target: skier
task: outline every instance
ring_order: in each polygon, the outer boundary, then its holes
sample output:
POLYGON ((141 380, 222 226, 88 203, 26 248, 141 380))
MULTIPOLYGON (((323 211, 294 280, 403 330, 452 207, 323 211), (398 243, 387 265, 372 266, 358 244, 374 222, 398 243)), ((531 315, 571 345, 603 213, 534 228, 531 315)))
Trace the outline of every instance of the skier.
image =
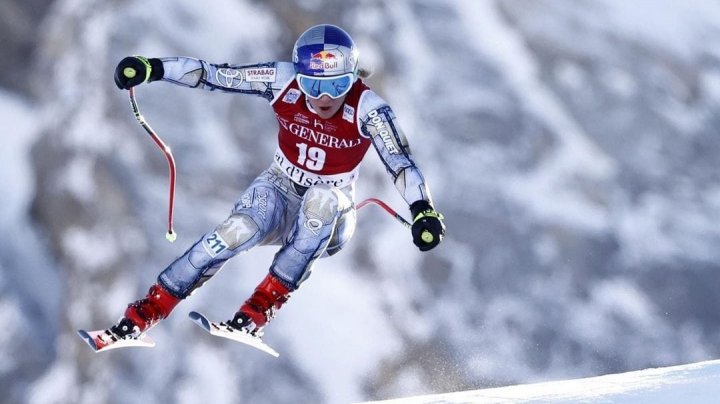
POLYGON ((267 100, 274 110, 279 124, 278 145, 272 164, 255 179, 240 197, 228 218, 203 236, 182 255, 161 272, 145 297, 130 304, 117 324, 109 329, 120 339, 136 338, 170 314, 174 307, 219 271, 228 259, 257 245, 280 245, 267 275, 227 324, 240 331, 259 337, 263 328, 290 296, 308 278, 315 259, 336 254, 352 236, 356 222, 354 183, 358 173, 358 166, 371 144, 378 153, 404 200, 408 202, 412 218, 412 238, 422 252, 438 246, 445 233, 443 217, 434 210, 427 183, 411 157, 408 145, 393 112, 387 103, 365 85, 359 76, 357 48, 350 36, 338 26, 325 24, 312 27, 303 33, 294 44, 292 62, 272 62, 242 65, 214 64, 188 57, 152 58, 129 56, 120 61, 115 71, 115 83, 122 90, 147 82, 163 81, 186 87, 258 96, 267 100))

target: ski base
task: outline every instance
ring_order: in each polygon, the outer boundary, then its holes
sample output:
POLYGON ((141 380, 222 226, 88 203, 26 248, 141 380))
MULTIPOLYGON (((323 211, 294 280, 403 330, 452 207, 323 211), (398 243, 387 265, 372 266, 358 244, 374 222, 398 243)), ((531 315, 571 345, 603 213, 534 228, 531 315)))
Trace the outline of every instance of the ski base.
POLYGON ((279 353, 263 342, 261 338, 246 333, 233 328, 224 323, 213 322, 209 320, 202 314, 198 312, 193 311, 189 313, 189 317, 200 327, 212 335, 229 339, 248 345, 275 357, 279 357, 279 353))
POLYGON ((79 330, 78 331, 79 336, 96 352, 102 352, 118 348, 135 347, 154 347, 155 343, 153 339, 144 333, 134 339, 132 338, 124 339, 117 336, 108 329, 91 331, 79 330))

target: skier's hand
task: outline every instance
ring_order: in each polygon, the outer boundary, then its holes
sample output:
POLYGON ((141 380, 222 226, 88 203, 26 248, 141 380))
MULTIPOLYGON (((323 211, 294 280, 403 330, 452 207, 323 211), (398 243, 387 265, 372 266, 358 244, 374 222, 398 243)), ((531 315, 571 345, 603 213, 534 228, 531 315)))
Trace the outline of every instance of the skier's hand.
POLYGON ((427 251, 437 246, 442 240, 445 234, 445 226, 442 221, 443 216, 434 210, 430 203, 424 200, 420 200, 413 203, 410 208, 413 219, 411 230, 414 244, 422 251, 427 251))
POLYGON ((156 58, 147 58, 140 56, 128 56, 120 61, 115 70, 114 81, 118 88, 123 89, 129 89, 137 85, 144 83, 162 79, 164 72, 162 61, 156 58))

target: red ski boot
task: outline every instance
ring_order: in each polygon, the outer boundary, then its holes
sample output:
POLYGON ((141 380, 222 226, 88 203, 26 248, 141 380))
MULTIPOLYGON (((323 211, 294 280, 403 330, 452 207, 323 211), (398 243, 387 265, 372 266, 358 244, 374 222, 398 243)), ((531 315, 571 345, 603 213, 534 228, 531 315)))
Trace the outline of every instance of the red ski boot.
POLYGON ((258 337, 262 337, 262 329, 271 319, 275 317, 276 313, 289 298, 292 290, 286 286, 276 277, 269 273, 264 280, 257 286, 254 292, 251 296, 240 308, 228 325, 234 328, 258 337))
POLYGON ((128 305, 123 317, 118 324, 112 327, 111 331, 121 338, 135 338, 155 325, 161 320, 168 317, 173 308, 182 300, 170 294, 164 287, 159 284, 154 284, 150 288, 146 297, 128 305))

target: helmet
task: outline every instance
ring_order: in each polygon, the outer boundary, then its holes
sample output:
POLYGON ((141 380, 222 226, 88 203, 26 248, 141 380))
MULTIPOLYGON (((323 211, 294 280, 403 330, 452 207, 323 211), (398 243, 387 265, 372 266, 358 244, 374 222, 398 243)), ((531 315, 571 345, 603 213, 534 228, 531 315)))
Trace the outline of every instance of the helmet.
POLYGON ((296 79, 302 92, 308 97, 317 99, 325 95, 335 99, 345 96, 351 89, 353 84, 357 78, 358 64, 358 51, 351 37, 342 29, 334 25, 322 24, 310 28, 299 37, 294 46, 293 53, 293 62, 295 67, 296 79))
POLYGON ((293 61, 296 73, 308 76, 319 76, 323 77, 340 75, 350 73, 356 76, 358 67, 358 50, 352 38, 343 30, 336 26, 328 24, 321 24, 307 29, 297 40, 293 49, 293 61))

